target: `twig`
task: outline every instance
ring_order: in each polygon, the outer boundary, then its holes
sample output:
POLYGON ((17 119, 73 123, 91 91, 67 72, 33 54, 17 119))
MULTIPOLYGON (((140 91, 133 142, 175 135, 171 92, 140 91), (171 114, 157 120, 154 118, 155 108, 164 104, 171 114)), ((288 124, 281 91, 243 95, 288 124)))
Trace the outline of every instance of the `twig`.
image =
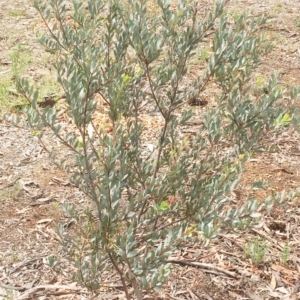
POLYGON ((227 239, 233 243, 237 246, 242 250, 243 250, 243 248, 240 244, 239 246, 239 243, 232 238, 228 237, 227 235, 223 234, 220 233, 219 236, 227 239))
POLYGON ((20 178, 19 175, 16 179, 2 187, 0 187, 0 191, 2 189, 6 189, 5 188, 13 186, 20 178))
MULTIPOLYGON (((214 300, 204 291, 202 291, 202 294, 204 294, 204 297, 208 300, 214 300)), ((201 295, 196 294, 198 293, 194 291, 193 292, 199 299, 203 299, 199 296, 201 295)))
POLYGON ((245 291, 245 294, 252 300, 262 300, 264 299, 254 293, 249 291, 245 291))
POLYGON ((44 284, 46 285, 42 285, 34 287, 30 289, 25 293, 24 294, 15 299, 18 300, 32 299, 32 295, 38 291, 42 289, 60 289, 76 291, 84 291, 86 290, 79 287, 75 287, 66 285, 56 285, 44 284))
POLYGON ((196 296, 199 298, 198 296, 194 294, 194 293, 191 289, 187 288, 188 293, 190 294, 193 300, 197 297, 196 296))
POLYGON ((175 296, 168 295, 169 298, 175 300, 185 300, 183 298, 173 297, 175 296))
POLYGON ((41 256, 37 256, 33 258, 26 259, 18 263, 13 266, 14 267, 13 270, 10 271, 9 274, 13 274, 15 272, 20 268, 31 263, 41 259, 46 256, 44 255, 39 255, 41 256))
POLYGON ((258 234, 259 235, 265 238, 273 244, 279 251, 283 251, 284 247, 280 246, 277 241, 268 236, 267 234, 261 231, 257 230, 253 228, 252 227, 251 231, 258 234))
POLYGON ((167 262, 179 264, 188 265, 205 269, 219 272, 224 274, 230 277, 237 278, 239 278, 239 276, 235 273, 214 265, 205 263, 195 262, 183 260, 177 260, 171 259, 167 261, 167 262))
POLYGON ((1 287, 5 289, 11 290, 22 291, 26 290, 26 287, 15 287, 11 285, 8 285, 0 283, 0 287, 1 287))
POLYGON ((220 250, 219 253, 224 254, 230 256, 236 257, 236 258, 240 259, 240 256, 236 254, 232 253, 222 250, 220 250))

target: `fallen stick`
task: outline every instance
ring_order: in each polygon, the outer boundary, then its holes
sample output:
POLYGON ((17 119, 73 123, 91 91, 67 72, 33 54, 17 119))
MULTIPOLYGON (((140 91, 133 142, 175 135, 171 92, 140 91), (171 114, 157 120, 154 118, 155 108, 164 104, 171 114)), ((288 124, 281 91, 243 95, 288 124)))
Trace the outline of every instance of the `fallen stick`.
POLYGON ((275 240, 270 237, 265 233, 261 231, 257 230, 253 228, 252 227, 251 231, 265 238, 269 241, 275 246, 277 250, 282 251, 283 251, 284 247, 283 247, 275 240))
POLYGON ((45 284, 43 285, 37 286, 30 289, 28 291, 21 295, 17 298, 14 300, 24 300, 30 298, 35 293, 41 289, 60 289, 76 291, 84 291, 86 290, 79 287, 74 287, 66 285, 55 285, 45 284))
POLYGON ((183 260, 168 259, 167 262, 172 263, 187 265, 191 266, 198 267, 205 269, 219 272, 224 274, 230 277, 235 278, 240 278, 238 277, 240 276, 235 273, 214 265, 205 263, 195 262, 183 260))

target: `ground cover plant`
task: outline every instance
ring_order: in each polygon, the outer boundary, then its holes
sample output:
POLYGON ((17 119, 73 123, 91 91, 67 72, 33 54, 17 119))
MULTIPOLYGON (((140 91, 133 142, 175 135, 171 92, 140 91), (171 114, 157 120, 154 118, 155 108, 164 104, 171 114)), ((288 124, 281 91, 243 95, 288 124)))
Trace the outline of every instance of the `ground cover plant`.
MULTIPOLYGON (((56 107, 41 109, 37 104, 38 95, 23 78, 18 81, 18 90, 30 101, 31 107, 25 111, 28 123, 34 128, 34 134, 42 139, 42 127, 48 126, 73 155, 73 162, 67 156, 62 163, 73 183, 83 190, 95 205, 93 211, 87 210, 84 214, 77 212, 75 207, 65 207, 65 211, 80 224, 76 232, 70 235, 61 227, 60 232, 62 243, 78 271, 73 278, 91 289, 98 289, 101 283, 103 271, 112 268, 119 274, 127 299, 130 299, 127 285, 132 285, 136 298, 141 299, 143 291, 159 289, 167 278, 171 267, 168 261, 169 256, 189 239, 198 242, 216 237, 220 230, 228 228, 243 229, 257 216, 256 212, 263 204, 251 199, 233 208, 227 205, 232 202, 231 193, 237 185, 242 165, 252 154, 264 148, 264 137, 271 133, 279 133, 293 122, 297 125, 297 117, 290 101, 283 105, 280 101, 285 93, 279 86, 278 80, 274 77, 262 88, 253 90, 251 81, 253 72, 260 62, 260 56, 266 53, 263 36, 258 35, 258 27, 265 23, 263 18, 249 19, 245 14, 235 18, 235 23, 230 25, 224 9, 227 1, 219 1, 212 13, 200 18, 198 8, 192 3, 182 1, 174 12, 166 1, 158 2, 152 10, 147 7, 148 1, 131 1, 128 6, 118 2, 89 1, 87 8, 83 2, 76 2, 70 11, 61 1, 50 1, 50 5, 36 1, 36 6, 48 27, 50 34, 43 37, 42 43, 58 57, 55 65, 59 82, 65 91, 69 115, 77 129, 72 133, 65 134, 65 128, 56 122, 56 107), (212 80, 218 85, 219 90, 216 107, 209 107, 203 115, 203 122, 195 136, 184 137, 181 129, 193 116, 193 110, 187 104, 200 95, 212 80), (163 122, 151 149, 145 149, 142 116, 143 109, 157 116, 163 122), (190 76, 189 63, 202 47, 207 47, 203 40, 212 34, 213 38, 210 56, 202 61, 205 71, 194 79, 190 76), (110 121, 108 128, 100 129, 92 122, 97 106, 105 104, 110 121)), ((54 258, 49 259, 51 267, 57 267, 58 261, 54 258)), ((292 89, 290 95, 293 100, 297 95, 297 89, 292 89)), ((267 208, 273 203, 269 198, 265 203, 267 208)), ((52 152, 53 159, 60 163, 52 152)))

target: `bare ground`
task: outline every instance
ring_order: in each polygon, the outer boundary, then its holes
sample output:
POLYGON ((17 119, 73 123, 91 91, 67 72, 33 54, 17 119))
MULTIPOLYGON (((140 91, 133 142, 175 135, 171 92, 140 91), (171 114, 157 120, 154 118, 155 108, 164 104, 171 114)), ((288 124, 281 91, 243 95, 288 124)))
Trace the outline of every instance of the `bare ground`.
MULTIPOLYGON (((68 183, 66 176, 52 164, 43 148, 27 127, 17 128, 1 120, 0 125, 0 199, 1 203, 0 222, 0 298, 8 299, 124 299, 124 295, 117 281, 102 289, 99 295, 92 295, 72 282, 67 276, 71 270, 66 261, 64 274, 56 273, 48 267, 46 261, 48 256, 58 254, 60 250, 54 225, 57 221, 66 222, 59 207, 67 203, 76 203, 82 206, 87 204, 81 192, 68 183)), ((296 197, 289 201, 285 207, 277 207, 269 214, 265 215, 258 226, 239 235, 232 232, 225 232, 207 248, 190 245, 176 254, 176 260, 185 261, 180 264, 174 263, 171 277, 161 292, 151 295, 145 295, 145 299, 253 299, 300 299, 300 199, 296 197), (255 266, 244 254, 245 244, 255 238, 266 241, 267 252, 261 263, 255 266), (284 260, 283 253, 290 252, 284 260)), ((61 93, 51 73, 50 58, 36 41, 35 35, 42 24, 29 0, 0 1, 0 94, 10 102, 18 102, 12 80, 14 62, 20 53, 19 65, 29 56, 26 74, 34 80, 44 96, 61 93)), ((282 85, 287 87, 300 82, 300 1, 246 1, 231 1, 229 9, 232 13, 238 13, 245 8, 255 15, 264 13, 271 19, 265 29, 274 47, 271 53, 257 72, 257 76, 267 78, 275 71, 282 74, 282 85)), ((300 188, 300 152, 299 133, 291 130, 280 137, 271 141, 280 147, 279 153, 262 153, 247 163, 241 187, 235 194, 237 200, 244 199, 249 192, 259 199, 263 199, 271 193, 300 188), (254 179, 263 179, 268 181, 270 185, 266 190, 252 191, 250 187, 254 179)), ((8 108, 0 106, 2 111, 8 108)))

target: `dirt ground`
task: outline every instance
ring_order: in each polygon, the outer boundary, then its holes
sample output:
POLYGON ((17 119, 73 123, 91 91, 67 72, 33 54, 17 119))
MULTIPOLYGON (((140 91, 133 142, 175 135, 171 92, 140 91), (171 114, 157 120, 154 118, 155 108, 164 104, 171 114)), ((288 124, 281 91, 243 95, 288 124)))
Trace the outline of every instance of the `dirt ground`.
MULTIPOLYGON (((59 253, 58 237, 55 231, 56 221, 66 222, 59 208, 64 204, 73 203, 84 206, 86 201, 82 193, 68 182, 66 175, 52 164, 46 152, 26 126, 18 128, 1 119, 0 126, 0 299, 124 299, 124 295, 120 286, 116 283, 102 289, 98 295, 93 295, 77 285, 69 279, 67 261, 62 260, 66 265, 65 273, 57 274, 47 264, 47 257, 59 253)), ((209 248, 201 248, 191 244, 176 254, 176 260, 184 260, 181 264, 174 263, 171 276, 164 288, 157 294, 145 295, 145 299, 225 299, 300 299, 300 197, 288 200, 285 207, 275 207, 271 213, 264 215, 258 226, 241 234, 226 232, 212 242, 209 248), (245 254, 246 244, 256 238, 266 251, 262 261, 256 265, 245 254)), ((19 103, 12 78, 19 72, 23 72, 35 81, 43 97, 61 93, 55 81, 55 75, 51 67, 51 58, 37 42, 36 35, 43 24, 29 0, 0 1, 0 102, 19 103)), ((256 76, 268 79, 273 71, 282 74, 282 86, 300 85, 300 1, 280 0, 254 1, 232 0, 229 6, 230 13, 237 13, 246 8, 252 15, 265 14, 270 18, 265 29, 274 48, 257 72, 256 76)), ((251 193, 260 200, 274 192, 288 191, 300 188, 300 136, 298 132, 290 130, 271 142, 279 146, 280 151, 276 153, 261 153, 247 163, 241 186, 235 193, 237 201, 251 193), (268 189, 257 191, 251 191, 251 184, 259 178, 269 182, 268 189)), ((1 114, 7 110, 7 105, 0 104, 1 114)), ((45 132, 46 139, 50 133, 45 132)))

